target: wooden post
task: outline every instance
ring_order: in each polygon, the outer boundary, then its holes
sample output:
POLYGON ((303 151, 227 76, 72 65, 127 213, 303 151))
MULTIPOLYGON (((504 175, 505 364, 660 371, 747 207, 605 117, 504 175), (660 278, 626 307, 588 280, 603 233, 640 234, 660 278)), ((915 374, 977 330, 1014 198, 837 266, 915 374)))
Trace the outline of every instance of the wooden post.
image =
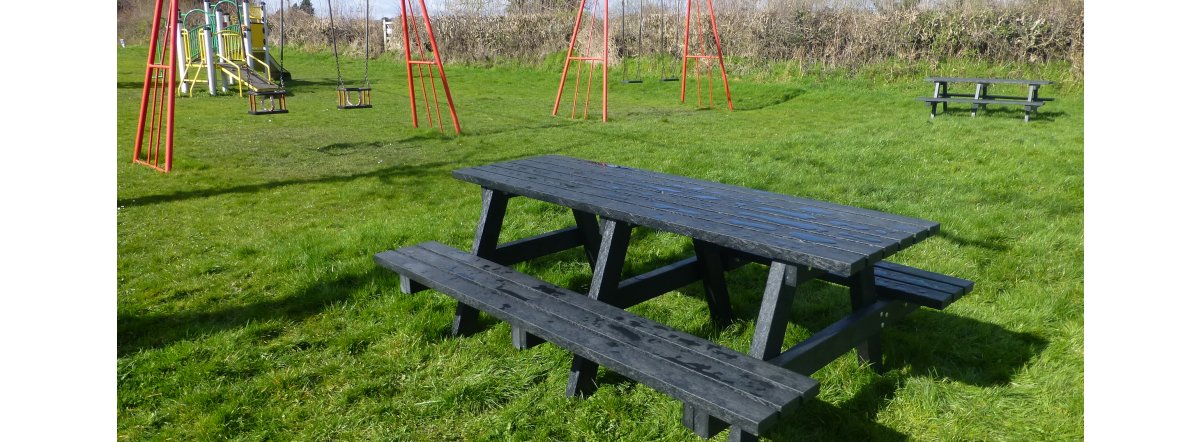
MULTIPOLYGON (((621 270, 624 264, 632 230, 632 225, 625 222, 601 218, 600 223, 601 240, 592 281, 588 294, 590 298, 609 303, 617 296, 621 275, 621 270)), ((598 367, 596 363, 580 356, 574 355, 566 392, 567 396, 578 396, 585 397, 596 391, 595 377, 598 367)))
MULTIPOLYGON (((493 259, 498 245, 499 235, 510 195, 503 192, 487 188, 482 188, 482 205, 480 219, 478 223, 472 248, 472 254, 487 259, 493 259)), ((459 302, 457 306, 451 332, 452 336, 463 336, 473 332, 477 327, 479 311, 465 303, 459 302)))
MULTIPOLYGON (((875 284, 874 266, 868 266, 855 275, 851 276, 849 284, 852 309, 858 311, 865 309, 874 304, 877 299, 875 284)), ((876 333, 856 347, 860 361, 869 364, 876 372, 882 372, 882 355, 880 334, 876 333)))
POLYGON ((725 275, 725 271, 720 247, 698 239, 693 239, 693 244, 697 259, 700 265, 706 300, 710 313, 710 318, 714 325, 721 327, 729 325, 732 321, 732 313, 725 275))
POLYGON ((748 354, 753 357, 764 360, 773 358, 779 355, 781 350, 783 339, 788 321, 788 316, 796 291, 798 270, 796 266, 772 261, 757 322, 754 337, 748 354))

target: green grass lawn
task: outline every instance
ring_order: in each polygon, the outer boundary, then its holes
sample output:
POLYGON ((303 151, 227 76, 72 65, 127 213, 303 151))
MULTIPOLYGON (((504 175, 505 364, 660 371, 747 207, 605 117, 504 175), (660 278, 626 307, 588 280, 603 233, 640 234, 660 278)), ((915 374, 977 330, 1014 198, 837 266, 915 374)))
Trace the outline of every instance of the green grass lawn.
MULTIPOLYGON (((337 111, 333 57, 290 53, 284 64, 294 73, 288 115, 249 116, 242 98, 197 96, 179 99, 174 172, 163 174, 130 163, 146 48, 117 51, 118 296, 118 435, 119 439, 448 440, 697 440, 682 424, 678 401, 601 369, 600 389, 586 400, 563 397, 571 354, 548 344, 521 352, 510 347, 508 326, 489 319, 482 333, 466 338, 447 338, 454 301, 433 291, 403 296, 394 275, 377 267, 370 257, 379 251, 433 239, 469 250, 479 212, 480 188, 451 178, 453 169, 542 154, 562 154, 940 221, 942 233, 902 252, 891 260, 976 281, 975 291, 945 311, 921 310, 884 334, 886 373, 877 374, 848 354, 813 375, 822 384, 819 397, 785 418, 789 428, 767 436, 772 440, 1074 440, 1083 438, 1083 85, 1052 85, 1041 95, 1057 98, 1027 125, 1016 107, 997 108, 972 119, 963 105, 931 121, 926 107, 913 99, 932 91, 918 73, 884 80, 807 75, 786 83, 732 79, 736 112, 678 104, 678 83, 612 84, 611 122, 577 121, 549 116, 558 75, 555 69, 449 67, 447 72, 465 131, 461 137, 410 127, 402 65, 382 61, 371 64, 374 110, 337 111)), ((725 330, 710 327, 699 283, 633 308, 636 313, 742 351, 748 349, 766 268, 749 265, 729 275, 737 322, 725 330)), ((811 281, 800 288, 785 342, 792 345, 839 318, 850 309, 846 288, 811 281)), ((518 198, 510 206, 502 241, 567 226, 571 215, 561 208, 518 198)), ((637 230, 626 271, 640 271, 691 252, 689 240, 671 234, 637 230)), ((565 252, 517 268, 571 289, 584 290, 591 274, 581 252, 565 252)), ((1009 74, 1014 67, 980 67, 983 71, 938 71, 960 75, 1009 74)), ((347 78, 362 75, 349 63, 347 78)))

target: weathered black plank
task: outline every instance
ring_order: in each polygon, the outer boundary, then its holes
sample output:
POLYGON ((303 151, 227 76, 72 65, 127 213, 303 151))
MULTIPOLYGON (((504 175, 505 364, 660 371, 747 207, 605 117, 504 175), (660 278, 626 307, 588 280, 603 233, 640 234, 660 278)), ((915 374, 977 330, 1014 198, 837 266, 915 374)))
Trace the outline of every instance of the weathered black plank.
POLYGON ((896 323, 915 310, 918 306, 898 301, 880 300, 851 314, 820 331, 769 361, 801 374, 810 375, 863 342, 876 335, 883 327, 896 323))
POLYGON ((583 245, 578 227, 570 227, 506 243, 497 247, 492 260, 500 264, 509 265, 530 260, 583 245))
POLYGON ((535 164, 544 163, 578 172, 580 175, 606 177, 613 182, 636 182, 655 183, 661 191, 681 195, 696 195, 703 199, 727 200, 742 202, 744 207, 760 206, 777 209, 769 212, 777 214, 797 213, 796 220, 808 221, 827 215, 839 221, 913 234, 931 233, 936 231, 938 223, 889 213, 770 192, 762 190, 645 170, 597 163, 559 155, 547 155, 510 162, 520 164, 535 164))
POLYGON ((475 271, 488 274, 486 281, 496 284, 513 284, 547 295, 537 306, 548 308, 556 303, 567 303, 564 308, 585 310, 598 321, 616 321, 673 345, 683 347, 708 359, 706 363, 731 369, 770 380, 774 387, 796 392, 808 392, 813 387, 807 379, 797 379, 790 373, 768 365, 743 366, 739 361, 752 359, 748 356, 701 339, 690 339, 689 335, 640 317, 606 303, 583 302, 567 295, 577 296, 577 294, 490 261, 474 260, 457 250, 435 242, 427 242, 417 246, 437 255, 426 257, 440 264, 444 264, 449 270, 466 266, 475 271))
MULTIPOLYGON (((611 303, 618 299, 622 268, 624 264, 633 226, 625 222, 603 218, 599 222, 601 239, 594 268, 592 281, 589 287, 588 298, 607 303, 611 303)), ((595 378, 598 367, 596 363, 576 353, 573 359, 566 389, 567 396, 588 396, 596 389, 595 378)))
MULTIPOLYGON (((875 303, 878 297, 875 284, 874 267, 870 266, 849 278, 849 285, 852 311, 858 311, 866 309, 875 303)), ((857 345, 857 349, 860 361, 871 366, 876 371, 882 371, 882 349, 881 340, 877 329, 874 333, 870 334, 857 345)))
MULTIPOLYGON (((482 199, 481 214, 474 237, 472 248, 472 255, 494 259, 500 234, 510 195, 501 191, 482 187, 482 199)), ((451 336, 464 336, 472 333, 478 329, 478 311, 465 303, 458 302, 451 329, 451 336)))
POLYGON ((1041 80, 1009 79, 997 78, 959 77, 927 77, 926 81, 930 82, 955 83, 973 83, 996 84, 1014 84, 1041 85, 1046 85, 1053 84, 1053 81, 1041 80))
POLYGON ((705 299, 709 309, 711 322, 719 327, 723 327, 732 323, 733 315, 726 281, 722 255, 720 247, 704 241, 693 239, 693 246, 701 271, 701 276, 704 283, 705 299))
POLYGON ((779 354, 781 348, 790 310, 797 290, 798 278, 798 270, 795 266, 776 262, 771 265, 762 301, 751 346, 748 354, 757 359, 769 359, 779 354))
POLYGON ((915 237, 928 230, 928 226, 915 226, 850 212, 837 212, 799 204, 755 201, 747 198, 745 193, 733 193, 724 188, 691 185, 687 186, 645 174, 613 172, 624 169, 601 168, 585 163, 576 163, 545 159, 538 157, 519 163, 507 163, 500 166, 523 170, 535 175, 547 174, 575 184, 587 184, 600 190, 646 199, 648 203, 656 205, 677 206, 685 213, 705 213, 709 219, 731 218, 758 224, 767 224, 791 233, 821 236, 869 244, 873 247, 886 247, 897 242, 906 245, 913 242, 915 237))
POLYGON ((623 220, 631 223, 700 239, 730 248, 773 259, 821 269, 837 274, 848 275, 866 266, 867 256, 798 241, 788 241, 769 236, 746 237, 723 225, 704 220, 692 219, 681 220, 677 214, 660 209, 650 209, 620 201, 599 198, 567 188, 548 186, 539 183, 520 180, 478 168, 454 171, 457 178, 487 187, 500 189, 610 218, 623 220))
MULTIPOLYGON (((875 264, 875 284, 879 296, 884 299, 899 300, 937 309, 944 309, 973 289, 973 282, 962 279, 885 261, 875 264)), ((849 279, 835 275, 823 274, 820 279, 843 285, 849 285, 849 279)))
POLYGON ((747 231, 747 235, 773 235, 789 240, 800 240, 867 255, 874 259, 893 253, 915 241, 916 233, 898 231, 859 224, 828 216, 804 214, 791 210, 760 206, 727 197, 693 193, 695 197, 658 190, 671 188, 661 184, 655 185, 640 183, 633 180, 609 181, 609 177, 585 178, 580 175, 521 164, 504 164, 489 169, 521 179, 537 179, 548 184, 560 186, 576 186, 572 189, 600 198, 630 202, 645 207, 673 211, 678 218, 685 219, 689 217, 707 220, 747 231))
POLYGON ((530 300, 528 291, 516 291, 507 286, 487 287, 476 284, 472 280, 425 263, 422 256, 405 260, 401 267, 411 273, 413 278, 489 313, 507 322, 518 324, 577 354, 599 361, 612 370, 683 401, 695 404, 716 416, 754 426, 773 423, 777 418, 777 412, 773 407, 736 395, 730 395, 720 384, 708 377, 682 374, 687 367, 644 351, 628 347, 625 340, 581 328, 571 320, 547 313, 524 301, 530 300), (508 294, 507 299, 496 296, 497 292, 508 294))
POLYGON ((741 424, 751 424, 750 429, 757 431, 759 427, 742 415, 745 409, 725 410, 721 406, 733 406, 735 402, 751 402, 751 409, 761 405, 786 411, 803 397, 812 397, 816 389, 815 381, 756 361, 701 339, 674 330, 624 311, 558 288, 494 263, 483 262, 448 247, 428 244, 381 253, 380 260, 387 267, 410 275, 425 284, 450 294, 464 296, 463 300, 506 320, 527 325, 533 331, 588 358, 595 358, 616 371, 673 395, 689 395, 688 391, 666 391, 691 388, 693 398, 680 398, 701 406, 715 416, 741 424), (724 397, 693 393, 706 388, 727 389, 724 397), (616 352, 610 352, 613 339, 628 347, 616 352), (679 376, 680 367, 696 372, 696 376, 679 376), (754 379, 751 373, 766 372, 770 377, 754 379), (632 374, 624 372, 635 368, 644 371, 632 374), (592 344, 580 347, 580 343, 575 341, 586 341, 592 344), (667 378, 656 378, 654 372, 667 378))
POLYGON ((590 265, 594 270, 596 262, 596 256, 598 252, 600 240, 599 227, 596 215, 591 213, 573 209, 572 213, 579 231, 586 255, 590 265))
POLYGON ((771 235, 790 241, 800 241, 865 255, 874 261, 899 250, 899 241, 845 230, 840 228, 824 227, 809 223, 790 222, 777 216, 749 214, 752 215, 722 213, 700 204, 689 204, 686 199, 649 191, 638 191, 627 183, 621 185, 570 174, 518 164, 497 164, 481 167, 486 170, 529 182, 535 181, 546 185, 571 189, 598 199, 621 201, 648 209, 655 209, 671 213, 675 222, 687 222, 693 219, 707 221, 721 225, 729 232, 745 231, 745 235, 771 235))
POLYGON ((1042 101, 1008 100, 985 99, 965 98, 943 97, 938 98, 928 97, 918 97, 916 100, 926 102, 956 102, 961 103, 984 104, 1009 105, 1019 105, 1035 107, 1043 106, 1046 102, 1042 101))
POLYGON ((1027 103, 1030 101, 1039 102, 1043 102, 1054 101, 1056 98, 1048 97, 1035 97, 1031 101, 1028 96, 1020 96, 998 95, 990 94, 982 98, 989 99, 1010 100, 1014 100, 1018 101, 1022 103, 1027 103))

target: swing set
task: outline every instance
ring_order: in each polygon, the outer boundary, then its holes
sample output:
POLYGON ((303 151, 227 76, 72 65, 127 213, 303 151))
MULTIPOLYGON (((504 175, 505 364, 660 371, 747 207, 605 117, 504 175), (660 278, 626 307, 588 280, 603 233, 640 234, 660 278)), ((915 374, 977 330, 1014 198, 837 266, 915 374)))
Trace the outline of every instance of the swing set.
MULTIPOLYGON (((642 75, 643 59, 648 55, 645 42, 647 15, 658 15, 658 47, 650 53, 659 66, 660 81, 681 81, 680 102, 686 102, 690 82, 688 78, 689 62, 695 72, 692 77, 698 104, 703 107, 714 107, 714 71, 719 69, 729 110, 734 110, 712 0, 636 0, 637 30, 636 38, 630 38, 627 23, 633 1, 621 0, 619 45, 617 55, 623 55, 621 66, 621 83, 636 84, 645 82, 642 75), (679 44, 680 31, 675 25, 674 46, 667 46, 668 16, 682 12, 683 44, 679 44), (672 76, 667 60, 676 57, 680 60, 680 77, 672 76), (702 8, 693 6, 703 1, 707 4, 707 20, 702 8), (628 74, 632 65, 633 75, 628 74)), ((580 0, 579 7, 551 115, 558 115, 563 101, 563 94, 571 68, 575 67, 574 86, 571 96, 570 118, 587 119, 592 100, 593 81, 596 68, 600 68, 601 121, 608 121, 608 78, 610 59, 610 0, 580 0)))
MULTIPOLYGON (((251 115, 287 113, 285 81, 291 75, 281 67, 284 43, 282 34, 285 0, 280 0, 280 61, 273 60, 266 42, 265 3, 250 5, 249 0, 240 0, 240 7, 232 0, 204 1, 204 10, 180 14, 177 0, 156 0, 132 162, 166 173, 172 169, 176 96, 191 92, 203 82, 214 96, 218 85, 227 93, 231 79, 238 85, 239 96, 248 88, 251 115), (202 14, 205 23, 188 29, 184 23, 202 14), (221 15, 220 5, 234 5, 237 12, 221 15), (225 19, 237 15, 236 25, 225 25, 225 19)), ((642 71, 645 58, 650 55, 658 66, 659 81, 681 81, 680 101, 686 103, 689 87, 694 88, 698 105, 711 108, 714 103, 714 71, 719 69, 729 111, 733 107, 712 0, 637 0, 637 39, 628 38, 627 18, 634 0, 621 0, 621 39, 626 59, 622 66, 622 81, 629 84, 643 83, 642 71), (658 48, 646 51, 646 26, 656 18, 658 23, 658 48), (679 57, 679 76, 674 76, 668 60, 679 57), (668 46, 668 23, 673 23, 674 44, 668 46), (672 15, 682 12, 682 33, 672 15), (689 65, 695 70, 689 82, 689 65)), ((462 133, 425 0, 400 0, 409 104, 413 127, 421 127, 421 120, 445 133, 444 115, 448 113, 456 133, 462 133), (418 106, 416 82, 420 83, 422 107, 418 106)), ((609 65, 610 61, 609 0, 579 0, 579 5, 551 115, 559 115, 566 83, 573 65, 575 69, 570 118, 588 119, 596 68, 600 67, 601 121, 608 121, 609 65), (586 87, 582 71, 587 70, 586 87)), ((348 87, 344 78, 331 0, 327 0, 330 18, 330 34, 337 72, 337 109, 364 109, 372 107, 369 71, 370 0, 366 0, 364 32, 367 41, 362 83, 348 87)))
MULTIPOLYGON (((237 84, 239 96, 248 95, 251 115, 288 113, 284 82, 291 74, 281 67, 283 56, 283 19, 286 1, 280 0, 280 54, 278 62, 272 57, 266 42, 265 2, 252 5, 248 0, 203 1, 203 8, 180 13, 178 0, 156 0, 135 138, 132 162, 163 172, 169 172, 173 164, 173 157, 176 97, 185 94, 191 96, 198 84, 205 84, 211 95, 229 91, 231 82, 237 84)), ((434 79, 434 69, 440 76, 446 112, 450 114, 456 134, 461 130, 424 0, 400 0, 404 35, 410 107, 413 127, 420 127, 414 83, 414 66, 419 78, 427 124, 432 128, 436 112, 438 129, 444 132, 443 109, 434 79), (418 27, 418 16, 425 24, 418 27)), ((364 39, 367 43, 362 82, 359 86, 347 86, 343 76, 331 1, 327 0, 330 18, 330 36, 334 53, 338 84, 337 91, 337 109, 363 109, 372 107, 369 73, 369 45, 370 1, 365 0, 364 39)))

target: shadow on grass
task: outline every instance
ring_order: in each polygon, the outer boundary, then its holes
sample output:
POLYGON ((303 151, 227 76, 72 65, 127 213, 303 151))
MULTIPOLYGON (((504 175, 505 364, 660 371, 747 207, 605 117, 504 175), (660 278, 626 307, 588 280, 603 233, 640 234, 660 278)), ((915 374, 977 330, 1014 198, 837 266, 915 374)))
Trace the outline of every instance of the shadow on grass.
POLYGON ((347 300, 351 293, 368 284, 384 287, 394 284, 394 274, 381 268, 364 273, 343 276, 329 281, 319 282, 292 294, 265 301, 214 310, 142 316, 118 313, 117 321, 118 331, 117 353, 120 358, 143 350, 165 347, 179 340, 193 339, 228 330, 244 327, 249 323, 279 319, 287 321, 300 320, 319 313, 329 306, 347 300))
POLYGON ((763 109, 784 104, 808 92, 801 88, 788 88, 780 93, 771 95, 765 100, 761 102, 753 102, 759 97, 753 97, 749 99, 743 98, 735 104, 735 110, 744 111, 750 111, 763 109))
POLYGON ((191 190, 159 195, 142 196, 134 198, 117 199, 117 205, 121 207, 134 207, 182 201, 198 198, 205 198, 223 195, 234 194, 256 193, 285 186, 347 182, 364 178, 386 178, 398 176, 415 177, 421 177, 428 176, 434 173, 446 173, 441 167, 451 164, 451 162, 442 161, 415 165, 401 165, 355 174, 284 180, 220 188, 191 190))
MULTIPOLYGON (((348 182, 364 178, 375 178, 386 180, 397 177, 420 178, 438 174, 451 175, 445 166, 457 166, 466 167, 471 154, 454 160, 431 162, 412 165, 400 165, 354 174, 283 180, 221 188, 191 190, 158 195, 152 195, 118 199, 116 203, 121 207, 137 207, 231 194, 255 193, 285 186, 336 183, 348 182)), ((344 151, 363 147, 376 148, 388 144, 402 143, 417 140, 437 139, 443 136, 434 132, 406 138, 398 141, 363 143, 336 143, 315 149, 331 155, 341 155, 344 151)), ((490 159, 485 162, 500 162, 523 157, 519 155, 502 158, 490 159)), ((557 153, 557 150, 545 153, 557 153)))
POLYGON ((1001 235, 991 235, 981 239, 965 237, 951 231, 943 230, 938 233, 938 236, 945 238, 952 243, 960 246, 980 248, 996 252, 1003 252, 1010 249, 1007 243, 1011 241, 1010 239, 1001 235))
MULTIPOLYGON (((376 149, 395 146, 397 144, 420 141, 439 140, 447 140, 450 138, 438 132, 429 131, 425 133, 408 137, 398 140, 366 142, 345 142, 333 143, 313 148, 307 148, 305 149, 332 156, 339 156, 348 154, 359 149, 376 149)), ((446 162, 423 165, 419 167, 433 168, 447 164, 446 162)))
POLYGON ((911 437, 876 422, 876 417, 886 403, 892 399, 905 382, 903 378, 892 376, 881 376, 862 388, 849 401, 837 406, 818 400, 808 401, 780 418, 781 422, 775 430, 767 435, 772 441, 809 441, 820 440, 843 441, 906 441, 911 437))

